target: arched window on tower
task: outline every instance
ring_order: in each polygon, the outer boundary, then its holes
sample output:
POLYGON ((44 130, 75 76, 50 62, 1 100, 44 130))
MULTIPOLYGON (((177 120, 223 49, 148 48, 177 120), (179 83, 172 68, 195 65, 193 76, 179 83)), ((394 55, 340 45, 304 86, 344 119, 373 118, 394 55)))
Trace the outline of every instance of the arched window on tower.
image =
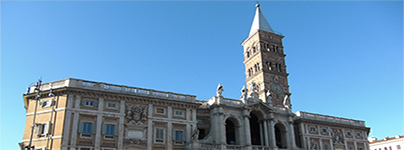
POLYGON ((268 70, 272 70, 272 63, 267 61, 266 64, 267 69, 268 67, 268 70))
POLYGON ((251 67, 249 70, 249 76, 252 76, 253 74, 253 69, 251 67))
POLYGON ((281 72, 281 64, 277 64, 277 71, 280 72, 281 72))
POLYGON ((268 44, 266 44, 266 47, 267 51, 270 51, 270 45, 268 44))
POLYGON ((278 46, 275 46, 275 52, 278 53, 278 46))
POLYGON ((255 69, 256 72, 260 71, 260 67, 258 62, 257 64, 254 65, 255 69))

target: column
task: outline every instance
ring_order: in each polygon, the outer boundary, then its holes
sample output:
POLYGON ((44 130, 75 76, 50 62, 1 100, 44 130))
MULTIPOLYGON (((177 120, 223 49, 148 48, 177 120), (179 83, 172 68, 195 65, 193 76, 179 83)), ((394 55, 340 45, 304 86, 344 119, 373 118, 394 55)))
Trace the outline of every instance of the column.
POLYGON ((262 132, 260 133, 264 133, 264 140, 265 138, 264 142, 266 143, 262 143, 266 146, 269 146, 268 129, 268 122, 267 124, 268 120, 264 120, 263 122, 264 128, 264 132, 262 132))
POLYGON ((300 132, 301 140, 302 148, 306 148, 307 147, 306 143, 304 139, 305 139, 305 133, 304 126, 302 123, 298 126, 300 127, 300 132))
MULTIPOLYGON (((357 142, 356 141, 352 142, 354 143, 354 150, 357 150, 357 142)), ((354 134, 354 136, 355 136, 355 135, 354 134)))
POLYGON ((190 118, 191 120, 193 116, 191 116, 191 111, 193 110, 187 109, 186 110, 186 120, 188 123, 186 125, 186 141, 189 142, 191 141, 191 134, 193 130, 192 128, 191 130, 190 120, 191 122, 190 118))
MULTIPOLYGON (((101 149, 100 148, 101 135, 102 121, 102 114, 97 114, 96 126, 95 143, 95 150, 101 149)), ((101 112, 103 111, 104 101, 104 99, 103 98, 99 98, 98 101, 98 111, 101 112)))
POLYGON ((167 132, 166 130, 167 135, 166 139, 167 143, 166 141, 167 145, 167 149, 173 149, 172 146, 173 145, 172 142, 173 144, 172 139, 172 120, 171 122, 172 116, 172 107, 170 106, 168 106, 167 115, 167 117, 169 121, 167 123, 167 132))
POLYGON ((311 144, 310 137, 307 137, 307 141, 305 142, 307 142, 307 146, 306 149, 309 150, 311 146, 311 144))
POLYGON ((276 148, 277 147, 276 142, 275 132, 274 127, 274 122, 275 121, 271 120, 269 122, 269 131, 270 141, 270 145, 272 148, 276 148))
POLYGON ((321 150, 325 149, 323 147, 322 138, 319 138, 319 146, 320 150, 321 150))
POLYGON ((288 118, 290 119, 289 122, 289 135, 290 139, 289 141, 290 145, 289 143, 290 148, 292 148, 292 149, 296 147, 295 144, 295 140, 294 131, 293 122, 292 118, 288 118))
POLYGON ((367 142, 365 142, 363 143, 364 147, 364 150, 368 150, 369 149, 368 146, 367 142))
POLYGON ((152 148, 152 142, 153 132, 152 132, 154 127, 153 126, 153 121, 151 119, 153 112, 153 104, 149 104, 148 107, 148 120, 147 118, 148 123, 146 124, 148 124, 147 135, 147 150, 152 150, 153 146, 152 148))
POLYGON ((122 114, 122 116, 119 116, 119 122, 118 126, 119 130, 119 135, 123 135, 122 136, 118 136, 118 150, 122 150, 123 148, 123 139, 125 135, 124 134, 124 122, 125 106, 125 101, 121 100, 123 101, 120 101, 120 114, 122 114))
POLYGON ((223 115, 223 108, 221 107, 219 107, 219 109, 218 116, 219 114, 218 120, 219 120, 218 122, 220 130, 219 134, 220 132, 220 144, 227 144, 226 141, 226 132, 225 123, 223 115))
POLYGON ((331 138, 329 144, 330 142, 330 148, 333 150, 334 148, 334 144, 332 144, 332 140, 331 138))
POLYGON ((167 149, 173 149, 172 146, 172 122, 170 121, 168 122, 167 123, 167 132, 166 130, 167 135, 166 140, 167 140, 166 144, 167 142, 167 149))
POLYGON ((344 142, 343 140, 345 148, 346 149, 350 148, 348 146, 346 135, 345 137, 346 134, 344 129, 341 129, 342 131, 344 142))
POLYGON ((186 126, 186 142, 190 142, 191 140, 191 134, 192 132, 190 123, 187 123, 186 126))
POLYGON ((64 135, 62 137, 62 150, 67 150, 68 146, 69 136, 69 134, 72 134, 72 132, 70 132, 70 127, 72 122, 71 118, 72 112, 71 114, 71 110, 73 103, 74 99, 74 95, 68 95, 67 106, 65 110, 65 113, 66 117, 64 121, 64 125, 63 130, 64 135))
POLYGON ((102 114, 97 114, 96 127, 95 142, 95 150, 99 150, 100 148, 101 135, 102 121, 102 114))
POLYGON ((251 141, 250 128, 249 117, 248 110, 243 110, 244 124, 245 134, 244 138, 245 136, 245 144, 246 146, 251 145, 251 141))
MULTIPOLYGON (((70 130, 72 134, 71 135, 70 144, 71 142, 70 147, 71 147, 70 150, 75 150, 76 146, 77 138, 79 117, 79 113, 78 112, 74 112, 73 115, 72 130, 70 130)), ((75 100, 74 104, 75 102, 75 107, 73 108, 77 109, 80 109, 80 106, 81 96, 76 96, 75 100)))
POLYGON ((265 132, 261 132, 263 131, 264 131, 263 122, 264 121, 260 121, 258 122, 259 124, 259 130, 260 132, 261 130, 260 135, 260 142, 263 146, 264 144, 264 135, 261 133, 265 133, 265 132))

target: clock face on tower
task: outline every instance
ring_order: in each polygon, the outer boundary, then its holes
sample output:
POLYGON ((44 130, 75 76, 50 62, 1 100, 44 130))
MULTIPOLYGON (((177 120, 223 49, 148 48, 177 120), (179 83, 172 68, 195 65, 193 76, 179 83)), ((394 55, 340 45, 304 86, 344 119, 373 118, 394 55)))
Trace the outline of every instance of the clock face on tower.
POLYGON ((277 94, 281 94, 283 91, 282 87, 280 85, 276 84, 271 84, 271 90, 275 92, 277 94))

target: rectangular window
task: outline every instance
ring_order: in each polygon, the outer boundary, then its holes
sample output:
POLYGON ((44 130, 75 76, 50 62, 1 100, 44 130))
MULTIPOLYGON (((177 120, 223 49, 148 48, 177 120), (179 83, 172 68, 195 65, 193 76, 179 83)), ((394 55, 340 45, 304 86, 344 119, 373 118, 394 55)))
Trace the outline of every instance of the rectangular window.
POLYGON ((329 145, 328 144, 324 144, 324 150, 329 150, 329 145))
POLYGON ((97 107, 98 105, 98 101, 96 100, 82 99, 81 101, 81 105, 91 107, 97 107))
POLYGON ((179 141, 183 141, 184 140, 183 137, 184 132, 182 131, 176 130, 175 133, 175 139, 173 140, 179 141))
POLYGON ((102 124, 102 134, 104 135, 104 139, 107 140, 114 140, 115 136, 118 135, 118 126, 115 125, 117 124, 107 123, 106 124, 102 124))
POLYGON ((37 123, 36 126, 36 131, 35 129, 36 135, 41 137, 42 136, 47 136, 45 135, 49 134, 50 128, 50 122, 46 122, 48 123, 37 123))
POLYGON ((185 132, 182 130, 174 130, 173 133, 173 140, 175 145, 183 145, 185 140, 186 140, 185 137, 185 132))
POLYGON ((79 126, 78 131, 80 134, 80 138, 86 139, 90 139, 92 138, 92 134, 96 133, 95 132, 95 124, 91 122, 88 121, 88 122, 79 121, 79 126))
POLYGON ((92 123, 84 122, 83 125, 83 129, 82 133, 92 134, 91 133, 92 130, 91 129, 92 123))
POLYGON ((117 103, 115 102, 107 102, 106 104, 106 108, 109 109, 117 109, 117 103))
POLYGON ((55 101, 52 99, 48 99, 50 100, 47 100, 39 102, 40 106, 43 108, 50 107, 54 105, 55 101))
POLYGON ((107 124, 106 127, 106 133, 104 134, 109 135, 114 135, 114 129, 115 125, 107 124))
POLYGON ((184 111, 182 110, 174 110, 174 116, 180 117, 184 117, 184 111))
POLYGON ((317 132, 317 128, 315 127, 309 127, 309 132, 317 132))
POLYGON ((155 131, 155 142, 158 143, 164 143, 164 138, 165 140, 164 135, 165 129, 160 128, 156 128, 155 131))
POLYGON ((400 150, 401 149, 401 145, 397 145, 397 149, 400 150))
POLYGON ((156 108, 156 114, 165 114, 165 109, 163 108, 156 108))

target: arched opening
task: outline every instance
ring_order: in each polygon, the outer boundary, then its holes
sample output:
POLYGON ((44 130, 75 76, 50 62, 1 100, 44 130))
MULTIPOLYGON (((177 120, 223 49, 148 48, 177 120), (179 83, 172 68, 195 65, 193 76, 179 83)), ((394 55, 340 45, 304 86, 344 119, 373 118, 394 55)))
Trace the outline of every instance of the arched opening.
POLYGON ((286 145, 286 130, 284 126, 280 123, 276 123, 274 131, 275 129, 276 146, 279 148, 285 149, 287 148, 286 145))
POLYGON ((236 145, 236 130, 235 125, 231 120, 227 119, 225 123, 226 125, 226 143, 229 145, 236 145))
POLYGON ((250 130, 251 144, 254 145, 261 145, 261 141, 260 128, 258 120, 258 118, 255 114, 251 113, 250 116, 250 130))

